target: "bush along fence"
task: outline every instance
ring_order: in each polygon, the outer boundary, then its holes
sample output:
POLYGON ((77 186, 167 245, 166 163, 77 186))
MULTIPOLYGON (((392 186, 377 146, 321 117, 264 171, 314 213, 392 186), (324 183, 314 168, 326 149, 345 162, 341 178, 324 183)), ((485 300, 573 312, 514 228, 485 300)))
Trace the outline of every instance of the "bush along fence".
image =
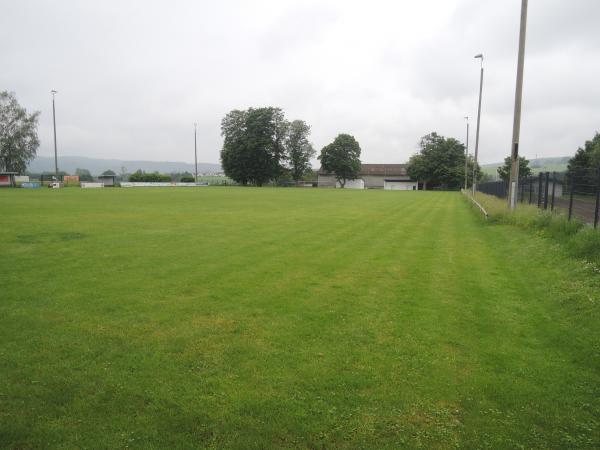
MULTIPOLYGON (((539 209, 550 210, 560 210, 567 214, 569 219, 576 218, 589 224, 593 224, 594 228, 600 227, 600 169, 580 169, 566 172, 541 172, 535 176, 519 179, 518 200, 522 203, 536 205, 539 209)), ((478 185, 478 191, 501 198, 508 198, 508 184, 504 181, 482 183, 478 185)))

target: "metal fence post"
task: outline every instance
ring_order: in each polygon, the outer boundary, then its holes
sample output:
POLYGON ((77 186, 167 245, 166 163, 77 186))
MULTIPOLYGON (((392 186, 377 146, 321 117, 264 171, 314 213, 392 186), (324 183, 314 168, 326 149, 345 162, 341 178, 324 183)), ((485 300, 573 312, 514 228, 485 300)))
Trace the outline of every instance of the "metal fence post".
POLYGON ((533 194, 533 178, 531 177, 530 176, 528 180, 529 182, 529 204, 533 203, 532 202, 533 194))
POLYGON ((541 172, 539 173, 538 188, 538 198, 537 205, 539 209, 541 206, 542 187, 543 181, 543 173, 541 172))
POLYGON ((597 228, 600 218, 600 167, 598 170, 598 182, 596 188, 596 198, 595 211, 594 228, 597 228))
POLYGON ((553 211, 554 210, 555 198, 556 178, 556 172, 553 172, 552 179, 552 185, 551 204, 551 211, 553 211))
POLYGON ((568 220, 570 221, 572 217, 573 201, 574 190, 575 182, 575 178, 574 174, 571 175, 570 190, 569 209, 568 220))
POLYGON ((549 180, 549 172, 546 172, 545 174, 545 178, 544 197, 544 210, 547 210, 548 204, 548 200, 549 180))

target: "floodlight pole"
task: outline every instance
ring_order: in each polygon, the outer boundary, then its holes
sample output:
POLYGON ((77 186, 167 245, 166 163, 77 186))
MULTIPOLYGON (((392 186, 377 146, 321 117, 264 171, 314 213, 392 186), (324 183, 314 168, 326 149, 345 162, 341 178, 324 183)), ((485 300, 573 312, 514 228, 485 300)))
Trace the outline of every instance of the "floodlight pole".
POLYGON ((523 77, 526 28, 528 0, 522 0, 521 7, 518 62, 516 84, 512 142, 511 157, 511 167, 509 187, 509 196, 508 200, 510 209, 513 210, 516 208, 516 199, 518 190, 519 168, 519 144, 520 132, 521 110, 522 97, 523 77))
POLYGON ((467 190, 468 186, 468 160, 469 138, 469 116, 465 116, 466 122, 466 136, 465 157, 465 176, 464 187, 465 191, 467 190))
POLYGON ((52 97, 53 121, 54 141, 54 149, 55 169, 55 173, 56 181, 58 181, 58 174, 57 153, 57 145, 56 130, 55 109, 55 94, 57 93, 56 89, 51 91, 52 97))
POLYGON ((482 91, 484 71, 483 64, 483 54, 479 54, 474 57, 476 58, 480 58, 481 62, 480 75, 479 98, 478 105, 477 124, 476 131, 476 138, 474 158, 473 171, 473 179, 472 183, 473 193, 474 197, 476 193, 477 182, 476 177, 476 172, 478 160, 478 150, 479 144, 480 124, 481 110, 482 96, 482 91))
POLYGON ((195 163, 195 182, 197 185, 198 181, 198 173, 197 154, 197 123, 194 123, 194 143, 195 163))

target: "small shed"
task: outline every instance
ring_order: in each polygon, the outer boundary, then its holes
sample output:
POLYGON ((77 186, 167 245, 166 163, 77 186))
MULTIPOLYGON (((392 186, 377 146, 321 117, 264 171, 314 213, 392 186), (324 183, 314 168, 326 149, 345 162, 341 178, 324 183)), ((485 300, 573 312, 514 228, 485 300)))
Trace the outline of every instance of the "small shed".
POLYGON ((16 183, 15 178, 17 174, 16 172, 0 172, 0 187, 16 187, 16 183))
POLYGON ((113 187, 117 185, 116 179, 118 175, 108 175, 104 174, 97 177, 99 182, 103 184, 104 187, 113 187))

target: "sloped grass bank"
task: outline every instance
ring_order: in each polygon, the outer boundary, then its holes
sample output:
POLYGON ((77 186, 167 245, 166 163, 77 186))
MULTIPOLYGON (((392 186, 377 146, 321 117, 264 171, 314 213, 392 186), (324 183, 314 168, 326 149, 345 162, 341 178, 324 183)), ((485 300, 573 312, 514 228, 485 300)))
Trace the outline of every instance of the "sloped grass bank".
POLYGON ((567 216, 559 212, 544 211, 532 205, 519 204, 515 212, 511 212, 507 207, 506 201, 493 196, 477 192, 475 199, 485 208, 489 215, 488 220, 492 223, 513 225, 534 231, 538 235, 549 238, 561 244, 570 256, 583 259, 599 268, 600 268, 600 230, 596 230, 576 219, 569 221, 567 216))

